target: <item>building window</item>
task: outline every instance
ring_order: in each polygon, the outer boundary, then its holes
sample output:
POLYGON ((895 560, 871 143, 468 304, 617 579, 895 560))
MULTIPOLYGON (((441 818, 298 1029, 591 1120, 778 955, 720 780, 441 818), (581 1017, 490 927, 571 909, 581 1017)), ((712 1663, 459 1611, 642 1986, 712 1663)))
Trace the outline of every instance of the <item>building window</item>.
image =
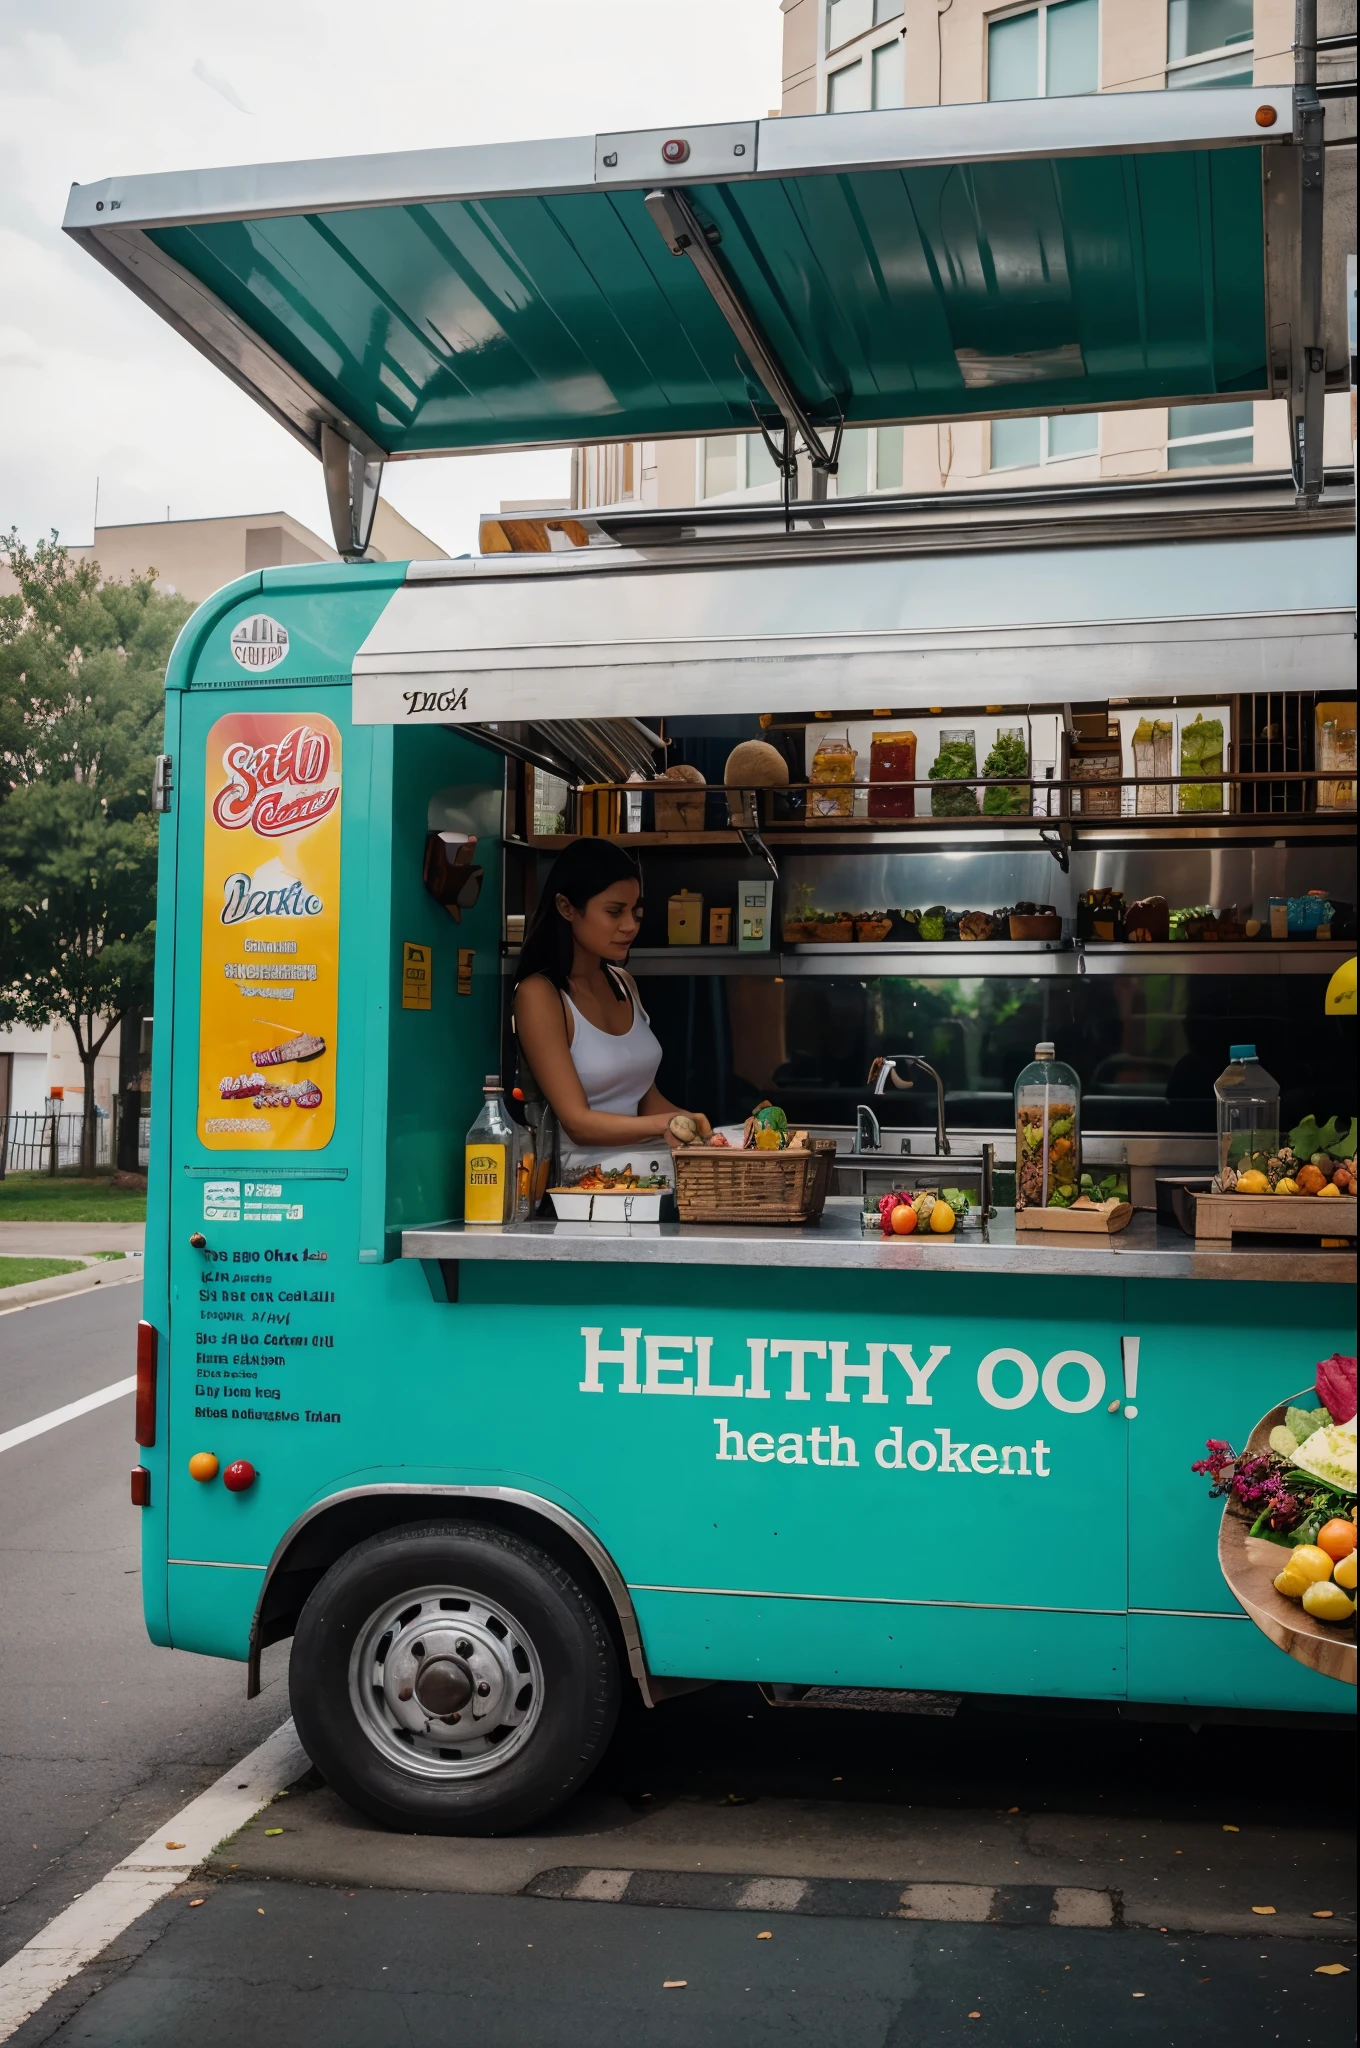
POLYGON ((829 74, 827 107, 829 113, 842 113, 867 110, 870 104, 869 91, 869 66, 861 59, 829 74))
POLYGON ((852 41, 875 25, 876 8, 873 0, 828 0, 826 11, 826 51, 831 52, 852 41))
POLYGON ((710 437, 703 443, 701 496, 705 499, 732 495, 749 490, 764 489, 778 484, 778 471, 762 436, 753 434, 710 437))
POLYGON ((875 429, 848 429, 843 433, 834 488, 836 497, 851 498, 884 491, 901 491, 903 483, 904 459, 904 428, 895 426, 875 429))
POLYGON ((1167 460, 1168 470, 1253 463, 1254 408, 1251 401, 1218 404, 1172 407, 1169 412, 1167 460))
POLYGON ((989 467, 992 471, 1045 466, 1096 454, 1099 446, 1099 416, 1095 414, 1072 414, 1037 418, 998 419, 991 423, 989 467))
POLYGON ((991 20, 987 29, 988 97, 991 101, 1078 95, 1098 90, 1099 0, 1053 0, 1049 3, 991 20))
POLYGON ((1254 73, 1253 48, 1254 26, 1254 0, 1170 0, 1168 15, 1168 64, 1165 82, 1169 90, 1253 84, 1254 73))
POLYGON ((905 61, 902 41, 898 37, 872 50, 872 106, 874 110, 904 106, 904 77, 905 61))

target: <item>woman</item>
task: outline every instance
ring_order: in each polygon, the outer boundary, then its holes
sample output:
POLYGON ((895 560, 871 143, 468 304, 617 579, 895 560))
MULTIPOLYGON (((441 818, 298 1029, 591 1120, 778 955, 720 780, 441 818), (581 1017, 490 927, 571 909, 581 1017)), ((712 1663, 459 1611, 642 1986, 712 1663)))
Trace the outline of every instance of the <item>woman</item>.
MULTIPOLYGON (((578 838, 555 861, 520 949, 513 1012, 519 1046, 535 1083, 555 1113, 559 1127, 558 1168, 568 1180, 593 1165, 660 1172, 670 1179, 671 1118, 680 1112, 657 1088, 655 1078, 663 1053, 624 964, 641 927, 641 880, 636 862, 612 841, 578 838)), ((690 1111, 702 1137, 710 1135, 708 1118, 690 1111)))

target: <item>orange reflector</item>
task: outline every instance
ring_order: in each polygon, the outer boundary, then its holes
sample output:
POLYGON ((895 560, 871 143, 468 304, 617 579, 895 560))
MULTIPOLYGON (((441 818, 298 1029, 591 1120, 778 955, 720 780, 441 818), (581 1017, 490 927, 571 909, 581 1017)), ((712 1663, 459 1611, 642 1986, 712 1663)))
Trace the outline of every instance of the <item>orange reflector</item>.
POLYGON ((156 1412, 158 1333, 154 1325, 142 1319, 137 1327, 135 1422, 135 1442, 144 1447, 153 1447, 156 1440, 156 1412))
POLYGON ((1258 126, 1264 128, 1274 125, 1277 119, 1277 110, 1272 106, 1263 104, 1256 109, 1255 120, 1258 126))
POLYGON ((130 1476, 131 1504, 135 1507, 144 1508, 149 1506, 151 1501, 150 1476, 149 1470, 141 1465, 132 1469, 130 1476))

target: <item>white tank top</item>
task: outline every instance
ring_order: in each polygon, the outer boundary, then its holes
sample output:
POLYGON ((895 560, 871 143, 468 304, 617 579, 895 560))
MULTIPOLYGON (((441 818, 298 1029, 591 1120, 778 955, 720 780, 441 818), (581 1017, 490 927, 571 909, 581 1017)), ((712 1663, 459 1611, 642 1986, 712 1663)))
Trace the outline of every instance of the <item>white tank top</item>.
MULTIPOLYGON (((637 997, 628 989, 633 1014, 629 1031, 616 1037, 591 1024, 564 991, 574 1024, 570 1052, 590 1108, 594 1111, 633 1117, 655 1080, 663 1052, 637 997)), ((673 1179, 669 1149, 661 1138, 635 1142, 620 1148, 577 1147, 559 1127, 558 1142, 559 1167, 565 1174, 577 1174, 594 1164, 616 1169, 629 1163, 639 1175, 659 1174, 673 1179)))

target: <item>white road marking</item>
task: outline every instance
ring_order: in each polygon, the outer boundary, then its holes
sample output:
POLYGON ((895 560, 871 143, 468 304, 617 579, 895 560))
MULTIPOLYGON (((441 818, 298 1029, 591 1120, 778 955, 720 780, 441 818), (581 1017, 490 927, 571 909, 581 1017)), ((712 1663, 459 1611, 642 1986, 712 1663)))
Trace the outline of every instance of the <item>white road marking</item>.
POLYGON ((0 1435, 0 1453, 7 1450, 135 1391, 136 1379, 134 1374, 0 1435))
POLYGON ((0 1968, 0 2041, 7 2040, 63 1984, 116 1940, 135 1920, 184 1881, 218 1846, 307 1771, 310 1765, 289 1719, 241 1762, 230 1769, 51 1922, 0 1968))
POLYGON ((615 1903, 621 1900, 633 1874, 632 1870, 594 1869, 586 1871, 566 1896, 578 1900, 615 1903))

